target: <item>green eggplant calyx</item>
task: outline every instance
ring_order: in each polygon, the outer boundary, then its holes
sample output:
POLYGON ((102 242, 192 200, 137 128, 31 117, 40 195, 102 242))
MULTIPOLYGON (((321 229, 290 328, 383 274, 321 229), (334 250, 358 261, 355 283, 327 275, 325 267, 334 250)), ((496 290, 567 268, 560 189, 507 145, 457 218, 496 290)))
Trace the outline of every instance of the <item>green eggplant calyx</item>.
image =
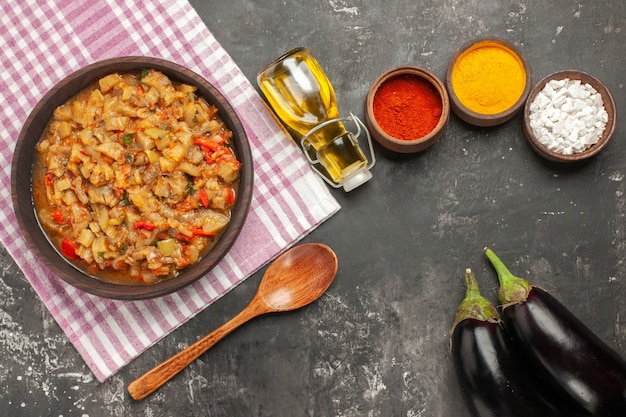
POLYGON ((466 294, 464 299, 458 307, 453 327, 453 330, 461 320, 472 318, 481 321, 496 323, 501 322, 500 316, 494 305, 480 294, 479 287, 474 274, 469 267, 465 272, 466 294))
POLYGON ((528 280, 513 275, 504 264, 491 249, 485 247, 485 254, 495 269, 499 280, 500 286, 498 294, 500 304, 504 307, 514 304, 522 303, 527 300, 529 293, 533 286, 528 280))

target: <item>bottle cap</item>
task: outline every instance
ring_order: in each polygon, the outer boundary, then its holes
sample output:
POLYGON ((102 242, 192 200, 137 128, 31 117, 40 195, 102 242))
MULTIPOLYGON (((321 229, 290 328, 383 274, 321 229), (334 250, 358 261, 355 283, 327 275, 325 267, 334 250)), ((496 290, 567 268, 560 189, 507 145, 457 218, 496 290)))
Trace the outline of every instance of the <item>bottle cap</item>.
POLYGON ((363 169, 352 176, 346 179, 342 184, 343 188, 347 192, 351 191, 356 188, 368 181, 373 177, 372 173, 367 169, 363 169))

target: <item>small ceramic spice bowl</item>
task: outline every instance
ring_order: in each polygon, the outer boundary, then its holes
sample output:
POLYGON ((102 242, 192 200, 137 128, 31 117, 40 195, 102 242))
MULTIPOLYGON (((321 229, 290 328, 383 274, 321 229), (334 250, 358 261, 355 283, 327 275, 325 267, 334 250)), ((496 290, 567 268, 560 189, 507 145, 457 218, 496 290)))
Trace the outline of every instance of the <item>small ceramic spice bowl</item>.
POLYGON ((456 50, 449 63, 446 74, 446 85, 448 89, 452 111, 461 119, 470 124, 481 127, 489 127, 501 124, 511 119, 521 110, 528 96, 531 86, 531 71, 527 60, 521 50, 511 43, 503 39, 497 38, 482 38, 466 43, 456 50))
POLYGON ((400 153, 413 153, 423 151, 437 142, 441 137, 446 129, 449 118, 449 99, 444 84, 431 72, 420 67, 407 65, 391 68, 380 75, 374 82, 367 95, 365 105, 365 123, 372 137, 382 146, 392 151, 400 153))
POLYGON ((564 70, 549 75, 540 80, 530 93, 524 109, 524 135, 531 148, 540 156, 552 162, 569 163, 585 160, 595 155, 605 148, 616 130, 616 108, 613 96, 605 84, 590 74, 576 70, 564 70))

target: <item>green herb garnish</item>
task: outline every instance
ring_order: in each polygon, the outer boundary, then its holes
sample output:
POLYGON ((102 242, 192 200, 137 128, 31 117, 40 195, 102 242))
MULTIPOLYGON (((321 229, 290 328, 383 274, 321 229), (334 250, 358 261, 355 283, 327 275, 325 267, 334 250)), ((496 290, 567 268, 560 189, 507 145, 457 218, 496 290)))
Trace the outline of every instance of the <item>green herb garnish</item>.
POLYGON ((142 81, 142 79, 149 75, 150 71, 149 69, 144 69, 138 74, 137 79, 137 80, 142 81))

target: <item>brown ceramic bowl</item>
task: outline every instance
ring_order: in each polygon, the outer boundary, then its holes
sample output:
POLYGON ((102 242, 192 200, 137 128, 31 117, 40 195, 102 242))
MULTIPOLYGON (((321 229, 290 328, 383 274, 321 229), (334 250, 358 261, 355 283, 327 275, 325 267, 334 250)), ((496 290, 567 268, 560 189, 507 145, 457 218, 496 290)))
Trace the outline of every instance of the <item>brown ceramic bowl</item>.
POLYGON ((70 75, 51 89, 35 107, 27 119, 18 138, 12 161, 12 176, 11 181, 13 205, 18 222, 28 244, 35 254, 53 273, 66 282, 86 292, 103 297, 128 300, 153 298, 174 292, 192 283, 204 275, 220 261, 234 243, 240 232, 247 216, 252 196, 253 176, 253 166, 251 152, 246 134, 236 113, 221 93, 202 77, 186 68, 168 61, 145 57, 120 57, 97 62, 81 69, 70 75), (242 163, 237 203, 232 212, 231 221, 215 246, 204 255, 198 263, 182 271, 177 277, 150 285, 121 285, 102 280, 81 271, 57 252, 40 226, 34 209, 31 189, 32 169, 36 153, 35 148, 52 116, 54 109, 65 102, 75 94, 105 75, 116 72, 132 72, 150 68, 159 70, 173 80, 194 85, 198 88, 196 93, 218 108, 220 117, 232 132, 236 156, 242 163))
POLYGON ((365 104, 365 122, 371 135, 380 144, 384 147, 392 151, 400 153, 413 153, 422 151, 435 144, 441 137, 446 129, 449 118, 449 101, 447 92, 442 82, 431 72, 420 67, 407 65, 392 68, 386 71, 377 78, 374 82, 368 93, 365 104), (384 130, 376 119, 374 112, 374 101, 377 93, 382 85, 393 78, 406 75, 418 77, 432 85, 440 97, 442 106, 441 113, 437 124, 429 133, 421 137, 414 139, 400 139, 391 135, 384 130))
POLYGON ((615 131, 616 125, 616 106, 612 95, 604 83, 595 77, 585 72, 570 69, 557 72, 549 75, 540 80, 530 93, 524 109, 524 121, 523 128, 525 137, 528 143, 537 154, 546 159, 553 162, 568 163, 580 161, 587 159, 595 155, 605 148, 615 131), (579 80, 583 83, 588 83, 601 95, 608 118, 604 131, 598 142, 582 152, 568 155, 551 150, 541 143, 533 131, 530 124, 531 106, 538 93, 543 90, 546 84, 552 80, 562 80, 566 78, 572 80, 579 80))
POLYGON ((458 48, 453 55, 449 63, 446 74, 446 84, 450 98, 450 102, 451 108, 455 115, 464 121, 472 125, 480 127, 492 127, 503 123, 509 120, 517 114, 523 106, 530 91, 531 85, 531 69, 525 56, 520 49, 511 43, 503 39, 497 38, 482 38, 468 42, 458 48), (525 74, 525 83, 518 99, 507 108, 496 113, 488 113, 478 112, 469 108, 460 100, 454 88, 453 81, 453 72, 458 62, 466 57, 466 54, 487 46, 495 46, 503 49, 515 57, 525 74))

